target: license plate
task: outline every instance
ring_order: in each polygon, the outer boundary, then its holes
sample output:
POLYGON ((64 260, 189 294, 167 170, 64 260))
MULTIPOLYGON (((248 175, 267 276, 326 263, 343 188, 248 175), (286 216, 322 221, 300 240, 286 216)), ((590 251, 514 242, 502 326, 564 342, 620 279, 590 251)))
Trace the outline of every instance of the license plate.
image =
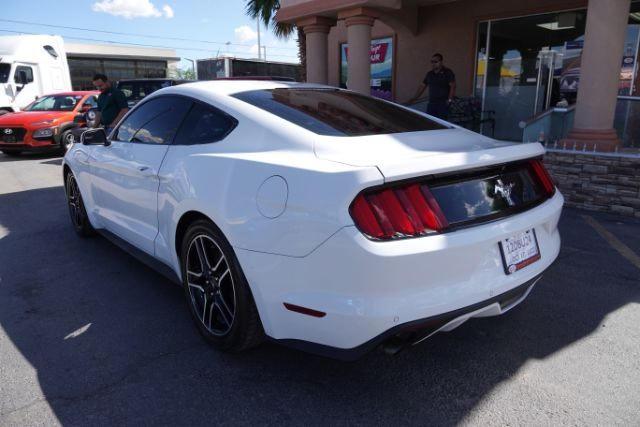
POLYGON ((500 251, 502 256, 504 270, 507 275, 511 274, 535 262, 541 258, 536 236, 534 229, 530 229, 506 238, 499 242, 500 251))
POLYGON ((16 143, 17 141, 16 136, 12 135, 5 135, 3 139, 4 142, 7 143, 16 143))

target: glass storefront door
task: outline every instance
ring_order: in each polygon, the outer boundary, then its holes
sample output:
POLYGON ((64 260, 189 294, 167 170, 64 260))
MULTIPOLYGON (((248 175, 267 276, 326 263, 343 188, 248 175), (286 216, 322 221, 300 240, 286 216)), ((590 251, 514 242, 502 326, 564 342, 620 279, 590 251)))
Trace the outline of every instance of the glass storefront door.
POLYGON ((583 39, 586 20, 586 10, 560 13, 539 15, 488 22, 488 51, 483 58, 486 64, 478 69, 484 71, 482 78, 484 85, 483 110, 493 111, 496 119, 495 137, 502 140, 522 141, 522 131, 518 123, 529 119, 561 100, 560 79, 563 70, 565 47, 583 39))
MULTIPOLYGON (((529 120, 561 101, 572 106, 576 101, 580 82, 581 60, 584 38, 587 9, 577 10, 481 22, 478 27, 475 96, 482 99, 483 111, 492 111, 496 121, 495 137, 502 140, 522 141, 520 122, 529 120)), ((640 41, 640 1, 633 1, 631 5, 620 75, 619 96, 614 125, 625 147, 640 147, 640 62, 638 56, 640 41)), ((486 126, 480 131, 491 136, 491 126, 486 126)))

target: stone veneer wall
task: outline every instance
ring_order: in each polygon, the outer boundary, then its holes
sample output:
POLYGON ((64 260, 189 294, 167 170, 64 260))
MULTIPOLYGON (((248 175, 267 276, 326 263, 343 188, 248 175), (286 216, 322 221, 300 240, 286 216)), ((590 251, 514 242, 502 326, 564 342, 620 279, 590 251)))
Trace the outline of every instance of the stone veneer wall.
POLYGON ((558 150, 548 150, 544 158, 544 162, 566 200, 566 206, 590 210, 616 213, 640 218, 640 155, 605 153, 594 153, 558 150))

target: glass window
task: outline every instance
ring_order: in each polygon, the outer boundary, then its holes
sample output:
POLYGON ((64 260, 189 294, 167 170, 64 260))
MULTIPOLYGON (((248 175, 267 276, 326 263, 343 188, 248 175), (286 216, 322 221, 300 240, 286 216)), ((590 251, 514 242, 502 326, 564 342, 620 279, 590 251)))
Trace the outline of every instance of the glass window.
MULTIPOLYGON (((371 40, 370 55, 371 95, 377 97, 388 100, 392 100, 393 54, 393 40, 390 36, 386 38, 371 40)), ((340 45, 340 88, 347 88, 348 72, 348 44, 344 43, 340 45)))
POLYGON ((161 61, 144 60, 140 59, 136 60, 112 59, 110 58, 98 59, 68 57, 68 61, 73 90, 88 90, 95 89, 92 82, 92 77, 97 73, 101 73, 105 74, 114 82, 121 79, 144 78, 167 78, 167 61, 161 61))
POLYGON ((235 97, 318 134, 334 136, 359 136, 446 129, 447 127, 416 113, 387 102, 371 97, 351 92, 334 89, 283 89, 260 90, 238 93, 235 97))
POLYGON ((85 108, 97 108, 97 96, 89 96, 85 101, 82 107, 85 108))
POLYGON ((25 108, 26 111, 72 111, 81 98, 81 96, 65 95, 53 95, 51 96, 47 96, 40 98, 25 108))
POLYGON ((219 110, 213 107, 195 103, 185 120, 176 139, 176 143, 181 144, 195 144, 210 143, 220 141, 230 133, 235 127, 237 123, 236 120, 219 110))
POLYGON ((190 107, 192 103, 189 99, 181 97, 167 96, 163 96, 151 100, 142 104, 131 113, 118 128, 115 133, 115 140, 129 142, 138 142, 159 144, 170 143, 172 138, 190 107))
POLYGON ((20 74, 24 73, 26 77, 26 83, 30 83, 34 81, 33 72, 31 67, 23 66, 18 66, 15 71, 14 78, 15 83, 20 83, 19 78, 20 74))
POLYGON ((11 69, 11 64, 1 63, 0 64, 0 83, 5 83, 8 81, 11 69))
POLYGON ((150 94, 162 88, 171 86, 171 80, 142 80, 140 81, 124 81, 118 82, 117 86, 125 95, 129 106, 132 106, 150 94))
POLYGON ((489 28, 489 22, 481 22, 478 27, 477 44, 476 71, 476 76, 475 89, 474 93, 476 97, 482 98, 484 87, 484 80, 487 68, 487 40, 489 28))

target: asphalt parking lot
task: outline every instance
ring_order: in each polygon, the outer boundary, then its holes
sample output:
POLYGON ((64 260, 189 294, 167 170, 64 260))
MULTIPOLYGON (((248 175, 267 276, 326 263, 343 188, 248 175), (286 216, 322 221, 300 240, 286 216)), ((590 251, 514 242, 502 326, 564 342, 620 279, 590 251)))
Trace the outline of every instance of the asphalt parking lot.
POLYGON ((269 344, 239 355, 219 354, 201 340, 193 326, 180 289, 102 238, 77 239, 69 224, 58 157, 31 156, 15 159, 0 154, 0 425, 229 424, 363 424, 640 425, 640 220, 566 209, 561 220, 562 254, 523 304, 501 317, 472 320, 453 332, 439 334, 421 345, 393 357, 377 351, 354 363, 334 361, 269 344))

